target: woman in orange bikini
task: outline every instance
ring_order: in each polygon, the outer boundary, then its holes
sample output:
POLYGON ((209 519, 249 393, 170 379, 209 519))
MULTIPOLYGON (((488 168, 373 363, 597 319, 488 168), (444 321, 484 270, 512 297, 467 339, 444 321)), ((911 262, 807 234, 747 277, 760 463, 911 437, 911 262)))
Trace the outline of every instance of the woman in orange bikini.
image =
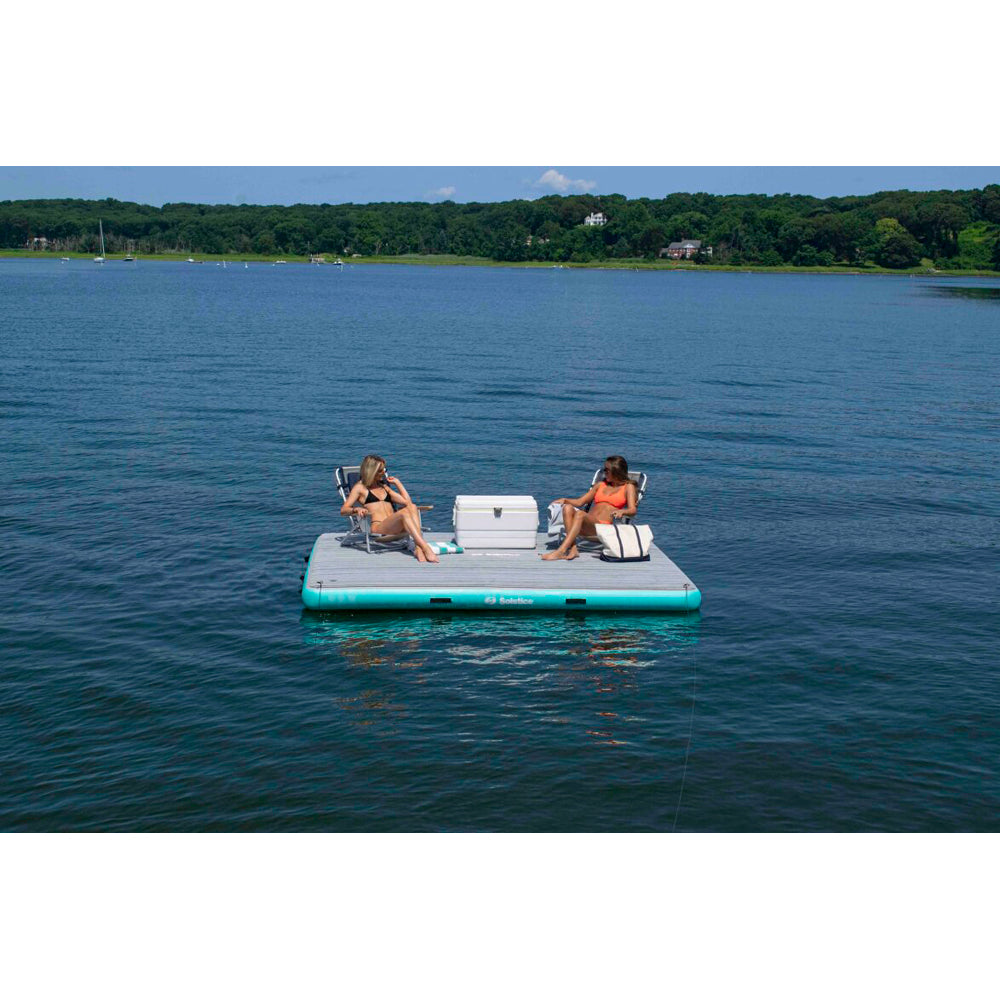
POLYGON ((575 499, 559 498, 554 502, 563 504, 563 520, 566 530, 565 538, 557 550, 541 555, 545 560, 575 559, 579 554, 576 544, 577 536, 593 537, 597 535, 595 524, 610 524, 619 518, 635 516, 637 508, 637 493, 635 484, 629 479, 627 461, 621 456, 615 455, 607 458, 604 464, 604 479, 593 486, 582 496, 575 499), (590 510, 586 511, 577 508, 591 502, 590 510))

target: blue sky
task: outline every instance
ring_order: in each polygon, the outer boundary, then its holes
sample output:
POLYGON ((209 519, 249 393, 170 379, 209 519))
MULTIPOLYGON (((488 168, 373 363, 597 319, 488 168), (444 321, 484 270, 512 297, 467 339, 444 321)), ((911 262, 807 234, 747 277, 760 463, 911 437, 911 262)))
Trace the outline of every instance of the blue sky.
POLYGON ((112 198, 157 205, 167 202, 280 204, 391 201, 497 201, 556 193, 619 193, 631 197, 660 197, 675 191, 702 191, 710 193, 799 193, 825 197, 903 188, 918 190, 979 188, 1000 181, 999 167, 598 167, 547 165, 530 167, 85 167, 0 167, 0 200, 55 197, 112 198))

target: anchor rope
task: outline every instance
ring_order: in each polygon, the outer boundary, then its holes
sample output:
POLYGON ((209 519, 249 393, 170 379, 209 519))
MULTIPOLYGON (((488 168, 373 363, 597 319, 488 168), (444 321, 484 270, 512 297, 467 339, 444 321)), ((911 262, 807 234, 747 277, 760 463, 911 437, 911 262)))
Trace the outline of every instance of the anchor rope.
POLYGON ((694 652, 694 657, 692 679, 692 700, 689 731, 682 773, 681 783, 671 832, 676 832, 686 778, 693 735, 697 690, 697 673, 699 650, 696 645, 694 652))

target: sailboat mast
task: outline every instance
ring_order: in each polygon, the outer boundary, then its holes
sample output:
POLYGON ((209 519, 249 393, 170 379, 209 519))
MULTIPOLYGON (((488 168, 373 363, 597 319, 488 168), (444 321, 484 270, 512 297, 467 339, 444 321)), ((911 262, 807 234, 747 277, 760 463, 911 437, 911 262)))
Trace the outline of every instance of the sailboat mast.
POLYGON ((101 250, 101 256, 104 257, 105 255, 105 249, 103 233, 103 229, 102 220, 99 219, 100 238, 101 250))

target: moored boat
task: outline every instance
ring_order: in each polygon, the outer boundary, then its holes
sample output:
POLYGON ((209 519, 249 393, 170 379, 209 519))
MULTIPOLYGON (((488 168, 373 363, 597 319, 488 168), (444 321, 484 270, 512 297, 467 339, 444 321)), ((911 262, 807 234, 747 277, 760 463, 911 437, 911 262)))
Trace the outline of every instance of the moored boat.
POLYGON ((99 219, 100 241, 100 255, 94 258, 94 262, 101 263, 105 263, 105 244, 104 240, 102 220, 99 219))

